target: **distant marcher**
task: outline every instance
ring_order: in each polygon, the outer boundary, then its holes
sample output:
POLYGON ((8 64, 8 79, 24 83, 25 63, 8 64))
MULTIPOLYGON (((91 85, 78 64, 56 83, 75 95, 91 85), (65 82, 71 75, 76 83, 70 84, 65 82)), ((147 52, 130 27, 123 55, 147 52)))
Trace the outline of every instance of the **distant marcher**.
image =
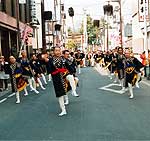
POLYGON ((142 63, 144 66, 144 77, 147 77, 146 64, 147 66, 146 59, 146 55, 145 50, 140 56, 141 60, 142 58, 142 63))

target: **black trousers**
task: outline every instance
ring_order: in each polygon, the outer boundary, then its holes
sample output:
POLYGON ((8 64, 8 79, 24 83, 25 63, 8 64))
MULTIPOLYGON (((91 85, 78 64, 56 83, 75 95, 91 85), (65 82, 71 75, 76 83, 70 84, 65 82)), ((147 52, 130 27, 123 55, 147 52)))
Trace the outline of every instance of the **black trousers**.
POLYGON ((147 69, 146 71, 147 67, 146 65, 144 68, 144 77, 147 77, 147 69))
POLYGON ((0 80, 0 88, 3 88, 3 86, 6 90, 8 87, 8 80, 6 79, 2 80, 0 80), (4 87, 3 85, 4 83, 4 87))

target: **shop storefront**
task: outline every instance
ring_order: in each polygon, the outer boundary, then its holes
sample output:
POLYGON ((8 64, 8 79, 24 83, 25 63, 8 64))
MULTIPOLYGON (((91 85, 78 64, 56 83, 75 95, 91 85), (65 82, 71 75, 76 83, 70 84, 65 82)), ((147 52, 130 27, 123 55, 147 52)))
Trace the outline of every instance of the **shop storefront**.
MULTIPOLYGON (((4 57, 8 59, 10 55, 12 55, 16 57, 18 57, 19 49, 20 48, 17 43, 17 26, 16 19, 2 12, 0 12, 0 55, 6 56, 4 57)), ((21 22, 19 24, 20 29, 20 33, 22 40, 26 40, 25 39, 27 35, 27 32, 32 32, 32 28, 29 26, 21 22)))

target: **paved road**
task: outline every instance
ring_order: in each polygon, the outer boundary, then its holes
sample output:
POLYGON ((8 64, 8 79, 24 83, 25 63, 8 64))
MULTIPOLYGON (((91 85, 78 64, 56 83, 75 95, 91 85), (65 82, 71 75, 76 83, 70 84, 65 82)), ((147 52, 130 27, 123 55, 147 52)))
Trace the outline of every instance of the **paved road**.
MULTIPOLYGON (((150 140, 150 88, 145 84, 141 82, 141 89, 135 89, 135 99, 129 101, 127 93, 123 94, 116 93, 105 89, 101 89, 102 87, 107 86, 113 81, 106 76, 102 76, 96 71, 92 68, 84 68, 82 73, 79 78, 80 78, 80 86, 78 89, 80 96, 79 98, 75 98, 70 95, 70 105, 67 106, 68 115, 63 117, 58 117, 59 109, 58 103, 55 97, 53 88, 50 82, 46 87, 48 88, 44 91, 40 91, 40 95, 36 95, 33 93, 26 97, 22 97, 22 103, 19 105, 14 104, 15 100, 14 96, 7 99, 7 100, 0 104, 0 140, 33 140, 64 141, 113 141, 146 140, 150 140)), ((112 85, 110 89, 120 90, 121 89, 117 86, 112 85)))

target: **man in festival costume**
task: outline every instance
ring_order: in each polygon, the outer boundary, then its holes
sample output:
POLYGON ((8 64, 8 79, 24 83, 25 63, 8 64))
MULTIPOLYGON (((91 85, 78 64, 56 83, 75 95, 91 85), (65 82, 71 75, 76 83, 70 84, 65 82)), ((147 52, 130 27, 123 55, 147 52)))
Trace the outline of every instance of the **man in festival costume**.
POLYGON ((125 83, 124 78, 124 62, 123 64, 125 57, 123 53, 123 48, 122 47, 118 47, 117 61, 117 69, 118 77, 120 84, 120 85, 122 88, 122 90, 125 90, 125 88, 124 81, 125 83))
POLYGON ((103 52, 99 51, 97 51, 97 52, 94 56, 95 61, 98 66, 100 63, 100 67, 102 67, 102 63, 104 56, 103 52))
POLYGON ((138 73, 141 72, 144 67, 144 65, 136 58, 132 56, 131 57, 131 52, 130 50, 126 50, 125 53, 125 57, 126 57, 124 62, 125 68, 125 86, 129 88, 130 97, 128 98, 132 99, 134 98, 133 91, 133 87, 136 83, 138 80, 138 73))
POLYGON ((12 87, 13 89, 12 91, 16 93, 16 100, 17 98, 16 104, 19 104, 20 102, 20 97, 19 92, 23 90, 25 91, 25 95, 24 93, 25 96, 28 95, 27 89, 26 88, 27 84, 27 80, 25 78, 24 79, 22 75, 23 71, 20 64, 16 62, 16 59, 12 56, 10 56, 9 60, 10 58, 10 61, 9 72, 11 80, 12 87))
POLYGON ((114 79, 114 83, 116 83, 118 79, 117 68, 117 55, 118 57, 117 53, 118 55, 117 50, 117 46, 116 48, 112 50, 112 64, 111 62, 112 68, 112 72, 110 73, 114 74, 115 78, 114 79))
MULTIPOLYGON (((67 81, 69 81, 72 91, 72 95, 76 97, 80 97, 79 96, 76 91, 76 87, 78 82, 78 78, 74 75, 76 74, 76 69, 72 61, 70 59, 69 61, 69 56, 70 54, 68 50, 64 50, 63 53, 64 64, 65 68, 69 71, 68 72, 66 76, 67 81)), ((68 105, 69 103, 68 95, 65 95, 65 105, 68 105)))
POLYGON ((75 68, 77 68, 77 65, 74 52, 70 52, 70 58, 69 59, 72 63, 75 68))
POLYGON ((67 87, 65 86, 67 86, 64 75, 68 73, 67 69, 65 69, 65 68, 62 56, 61 55, 61 50, 57 45, 54 49, 54 56, 50 58, 46 58, 46 57, 43 58, 47 64, 49 68, 49 72, 51 73, 54 87, 56 96, 58 99, 61 110, 61 114, 60 112, 59 116, 62 116, 67 114, 64 101, 64 96, 65 96, 67 91, 67 87))
MULTIPOLYGON (((47 64, 44 65, 46 65, 46 69, 48 77, 48 81, 51 81, 52 79, 51 75, 49 71, 49 67, 48 69, 47 64)), ((45 54, 47 58, 51 58, 53 55, 53 50, 52 48, 49 54, 47 53, 45 54)))
POLYGON ((20 63, 23 70, 23 76, 27 78, 30 86, 31 91, 33 91, 38 94, 39 93, 36 89, 36 83, 34 77, 34 73, 31 68, 29 60, 28 60, 26 51, 22 51, 21 53, 22 57, 18 59, 19 64, 20 63))
POLYGON ((111 66, 112 60, 112 54, 111 49, 110 51, 106 51, 108 52, 104 55, 105 69, 105 70, 108 69, 109 73, 108 71, 108 76, 111 80, 112 78, 111 74, 112 70, 112 64, 111 66))
MULTIPOLYGON (((42 55, 44 54, 41 53, 37 55, 36 56, 37 59, 36 59, 38 63, 37 62, 39 69, 40 67, 41 72, 41 76, 45 84, 47 84, 46 78, 44 74, 46 74, 46 66, 45 62, 42 58, 42 55)), ((47 54, 47 53, 46 52, 46 54, 47 54)))
POLYGON ((79 49, 75 55, 76 60, 78 69, 78 74, 82 73, 81 72, 81 67, 83 64, 83 62, 84 54, 80 52, 80 51, 79 49))
POLYGON ((34 73, 34 75, 37 80, 37 81, 42 89, 45 90, 45 88, 42 83, 40 79, 41 75, 42 76, 44 83, 47 84, 46 79, 43 73, 42 67, 40 62, 34 53, 32 56, 31 62, 30 60, 30 65, 34 73))

